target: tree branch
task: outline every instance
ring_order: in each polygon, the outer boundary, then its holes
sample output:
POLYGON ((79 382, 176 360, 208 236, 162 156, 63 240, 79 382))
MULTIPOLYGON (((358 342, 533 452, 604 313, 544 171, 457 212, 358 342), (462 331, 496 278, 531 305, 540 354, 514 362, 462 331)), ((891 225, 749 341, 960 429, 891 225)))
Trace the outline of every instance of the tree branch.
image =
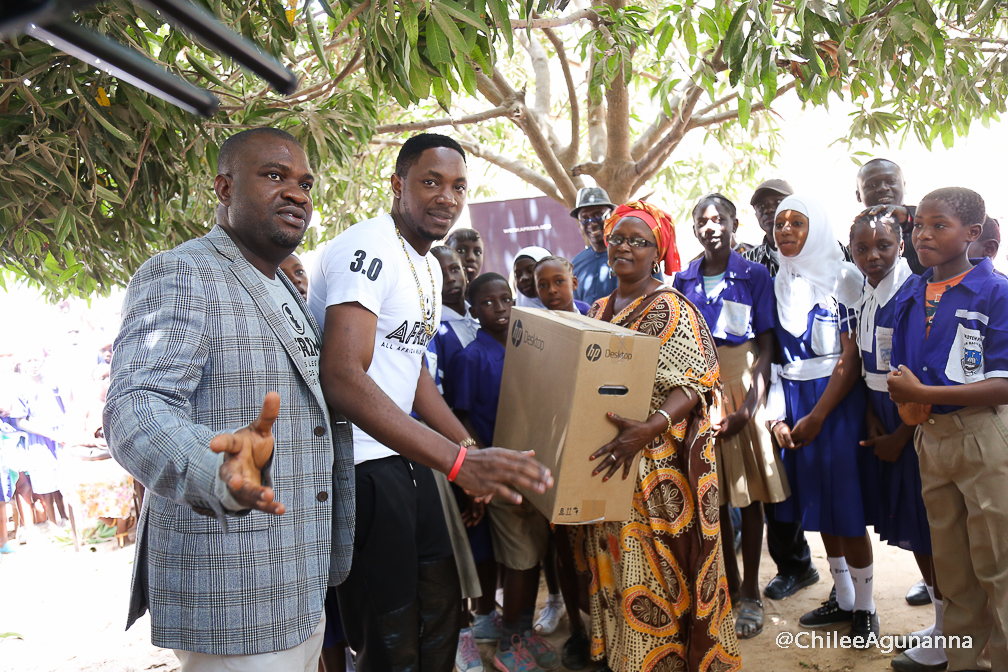
POLYGON ((458 126, 476 123, 490 119, 504 116, 515 117, 522 112, 516 104, 508 106, 499 106, 485 111, 456 118, 448 117, 443 117, 419 121, 380 125, 375 128, 375 134, 399 133, 422 130, 440 126, 458 126))
POLYGON ((601 23, 601 18, 594 10, 589 8, 576 11, 566 16, 544 18, 537 16, 529 20, 521 19, 515 19, 511 20, 511 25, 513 30, 533 28, 556 28, 573 24, 579 21, 586 19, 590 21, 594 24, 601 23))
POLYGON ((573 175, 577 176, 584 175, 596 176, 600 174, 604 164, 600 161, 589 161, 574 166, 571 171, 573 175))
POLYGON ((648 173, 662 155, 674 144, 678 144, 685 132, 688 121, 692 118, 692 111, 703 90, 700 86, 694 85, 688 91, 682 103, 677 120, 672 125, 671 130, 636 162, 635 170, 638 175, 648 173))
POLYGON ((579 156, 580 115, 575 84, 574 84, 570 66, 563 43, 553 30, 549 28, 541 29, 553 46, 560 61, 567 86, 570 105, 571 129, 571 140, 569 145, 560 152, 560 161, 566 165, 572 164, 579 156))
POLYGON ((341 32, 356 18, 364 11, 369 8, 371 4, 371 0, 365 0, 352 10, 335 28, 332 33, 334 41, 341 32))

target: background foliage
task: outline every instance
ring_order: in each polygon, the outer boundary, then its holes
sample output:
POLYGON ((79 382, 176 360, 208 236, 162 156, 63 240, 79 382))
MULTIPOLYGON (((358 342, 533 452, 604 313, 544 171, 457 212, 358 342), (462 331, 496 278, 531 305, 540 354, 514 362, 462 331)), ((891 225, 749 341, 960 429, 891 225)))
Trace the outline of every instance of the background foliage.
POLYGON ((616 0, 556 4, 550 0, 289 0, 198 0, 206 9, 294 69, 303 79, 298 93, 286 98, 128 1, 110 0, 80 15, 78 19, 148 55, 187 79, 212 90, 224 103, 217 117, 202 121, 26 36, 0 43, 0 263, 8 273, 40 283, 53 296, 102 292, 126 279, 150 254, 205 232, 213 217, 212 181, 217 150, 224 137, 243 127, 268 124, 289 129, 304 143, 320 177, 315 201, 324 225, 308 232, 307 247, 387 205, 385 184, 395 147, 418 129, 449 127, 470 152, 570 206, 577 188, 595 181, 617 200, 643 195, 662 183, 684 204, 710 187, 735 194, 772 162, 778 138, 770 107, 779 96, 796 95, 808 104, 827 105, 838 97, 856 103, 847 139, 887 142, 912 134, 927 145, 940 138, 947 147, 975 121, 998 120, 1008 94, 1008 33, 1004 3, 960 0, 879 0, 751 2, 616 0), (687 134, 700 135, 727 157, 716 164, 676 152, 687 134))

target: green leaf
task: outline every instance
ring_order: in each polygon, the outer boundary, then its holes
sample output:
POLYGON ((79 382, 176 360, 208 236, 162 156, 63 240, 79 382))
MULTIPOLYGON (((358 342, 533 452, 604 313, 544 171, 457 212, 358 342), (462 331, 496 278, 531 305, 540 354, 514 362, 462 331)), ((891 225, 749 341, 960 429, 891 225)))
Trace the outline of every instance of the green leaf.
POLYGON ((855 17, 859 18, 863 16, 867 9, 868 5, 868 0, 848 0, 847 5, 855 17))
POLYGON ((98 107, 89 94, 81 92, 74 79, 70 79, 71 86, 80 99, 92 115, 111 135, 122 141, 135 145, 135 140, 117 128, 110 118, 103 112, 98 107))
POLYGON ((337 75, 329 62, 322 44, 321 37, 312 12, 313 3, 309 1, 305 1, 304 13, 308 26, 308 31, 311 43, 316 55, 331 76, 337 75))
POLYGON ((437 66, 443 64, 450 63, 452 59, 451 51, 449 45, 448 40, 436 22, 428 21, 425 26, 425 30, 428 52, 432 62, 437 66))
POLYGON ((406 33, 411 46, 416 47, 418 36, 418 17, 415 3, 411 1, 406 1, 400 7, 400 16, 405 26, 406 33))
POLYGON ((724 37, 724 42, 726 46, 725 53, 729 64, 734 66, 742 54, 742 47, 743 43, 742 28, 745 19, 748 13, 748 3, 745 3, 737 9, 732 18, 724 37))
POLYGON ((207 66, 198 59, 193 56, 191 52, 187 51, 185 55, 187 61, 196 71, 198 75, 210 81, 227 90, 232 89, 222 80, 207 66))
POLYGON ((442 7, 441 3, 439 2, 432 5, 431 14, 448 39, 449 44, 455 53, 461 55, 466 53, 465 46, 465 40, 455 23, 442 7))
POLYGON ((54 228, 55 235, 57 244, 62 245, 66 239, 71 227, 74 225, 74 216, 69 206, 64 206, 57 215, 54 228))
POLYGON ((749 123, 751 109, 751 105, 749 101, 741 97, 738 100, 739 122, 743 127, 747 127, 749 123))
POLYGON ((494 21, 498 28, 503 34, 508 45, 509 54, 514 54, 513 37, 513 30, 511 26, 508 4, 504 0, 487 0, 487 4, 494 21))
POLYGON ((488 31, 486 23, 480 19, 478 15, 451 0, 439 0, 435 6, 445 11, 454 18, 462 21, 485 33, 488 31))

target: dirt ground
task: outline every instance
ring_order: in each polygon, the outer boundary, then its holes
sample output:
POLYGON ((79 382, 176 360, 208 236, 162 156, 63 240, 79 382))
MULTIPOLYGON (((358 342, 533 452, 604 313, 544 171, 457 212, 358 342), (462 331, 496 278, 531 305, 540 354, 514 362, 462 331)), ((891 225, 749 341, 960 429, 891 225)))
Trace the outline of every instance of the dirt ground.
MULTIPOLYGON (((77 553, 42 536, 36 536, 14 554, 1 557, 0 566, 0 634, 14 632, 21 636, 0 638, 0 670, 21 672, 78 671, 97 672, 178 671, 178 662, 172 652, 149 644, 149 618, 140 619, 128 632, 124 630, 134 546, 118 549, 114 540, 77 553)), ((822 648, 800 650, 794 645, 784 650, 775 643, 779 632, 798 633, 797 619, 807 610, 817 607, 829 592, 828 567, 819 535, 809 534, 814 561, 824 579, 817 584, 781 602, 765 600, 767 619, 764 631, 759 637, 741 643, 744 669, 786 672, 797 670, 880 672, 889 669, 889 661, 897 652, 839 650, 822 648)), ((881 621, 882 634, 902 634, 928 626, 934 616, 931 607, 908 607, 903 598, 909 586, 920 578, 911 554, 885 545, 875 539, 875 598, 881 621)), ((773 564, 764 550, 760 584, 764 586, 774 573, 773 564)), ((559 650, 567 636, 566 618, 551 640, 559 650)), ((483 646, 482 652, 490 672, 493 646, 483 646)), ((846 634, 847 626, 838 629, 840 636, 846 634)))

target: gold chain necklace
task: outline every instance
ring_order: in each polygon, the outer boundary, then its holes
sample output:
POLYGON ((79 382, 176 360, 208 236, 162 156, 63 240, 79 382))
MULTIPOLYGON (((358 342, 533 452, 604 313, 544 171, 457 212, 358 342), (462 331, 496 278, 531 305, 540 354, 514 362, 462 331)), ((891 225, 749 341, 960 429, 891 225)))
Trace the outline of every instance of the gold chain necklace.
POLYGON ((416 271, 406 247, 404 240, 397 225, 395 225, 397 236, 401 244, 412 272, 418 292, 420 303, 423 328, 428 338, 432 338, 438 329, 434 319, 436 312, 435 300, 436 296, 436 287, 434 282, 429 260, 425 257, 428 273, 431 281, 432 291, 432 298, 431 309, 428 311, 425 305, 424 296, 421 285, 416 271))

